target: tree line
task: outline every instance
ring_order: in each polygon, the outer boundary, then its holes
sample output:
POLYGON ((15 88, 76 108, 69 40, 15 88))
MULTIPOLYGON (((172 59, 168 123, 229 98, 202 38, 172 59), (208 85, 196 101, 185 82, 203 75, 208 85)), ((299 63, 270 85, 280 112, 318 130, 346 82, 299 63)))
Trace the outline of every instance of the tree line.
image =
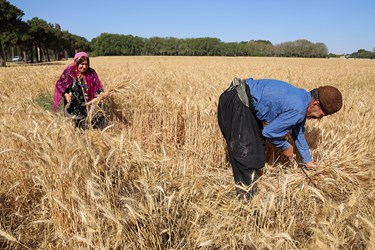
POLYGON ((217 38, 206 37, 200 38, 191 38, 183 39, 172 37, 165 37, 167 38, 157 37, 145 38, 129 35, 103 33, 91 41, 91 46, 94 54, 99 56, 122 55, 151 55, 174 56, 272 56, 295 57, 326 57, 329 53, 326 45, 322 43, 313 43, 307 40, 298 40, 291 42, 282 43, 278 45, 273 45, 269 40, 254 40, 243 42, 234 42, 226 43, 217 38))
POLYGON ((21 20, 24 12, 15 6, 4 0, 0 0, 0 66, 5 66, 7 59, 16 55, 22 55, 22 58, 27 62, 38 62, 56 60, 74 55, 74 53, 77 49, 91 51, 90 43, 84 38, 70 33, 61 29, 60 25, 56 24, 51 24, 39 18, 35 17, 25 22, 21 20))
MULTIPOLYGON (((54 60, 59 60, 73 56, 76 51, 81 50, 89 52, 94 56, 113 56, 117 55, 130 56, 146 55, 153 56, 264 56, 287 57, 305 57, 314 58, 335 57, 339 55, 329 54, 327 46, 323 43, 314 43, 303 39, 281 43, 276 45, 267 40, 255 40, 236 42, 223 42, 217 38, 206 37, 200 38, 188 38, 184 39, 172 37, 157 37, 145 38, 129 35, 103 33, 89 42, 86 38, 65 31, 57 24, 51 24, 36 17, 26 22, 22 21, 23 11, 11 4, 6 0, 0 0, 0 65, 4 66, 7 60, 16 55, 22 55, 24 62, 38 62, 54 60)), ((356 58, 374 58, 375 50, 371 52, 362 49, 348 56, 356 58)))

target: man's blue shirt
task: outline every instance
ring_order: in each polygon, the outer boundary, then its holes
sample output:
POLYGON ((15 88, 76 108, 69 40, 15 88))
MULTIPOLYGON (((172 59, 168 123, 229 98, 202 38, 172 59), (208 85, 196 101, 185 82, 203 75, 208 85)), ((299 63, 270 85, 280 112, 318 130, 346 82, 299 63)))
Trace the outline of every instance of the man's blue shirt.
POLYGON ((254 107, 256 111, 255 114, 261 121, 269 123, 264 128, 262 132, 263 136, 269 140, 273 145, 285 151, 290 145, 284 138, 291 129, 292 131, 292 137, 296 147, 304 162, 308 162, 313 161, 310 152, 309 147, 304 135, 307 109, 309 105, 311 98, 310 92, 296 87, 288 83, 282 81, 270 79, 265 79, 255 80, 249 77, 246 81, 250 89, 251 95, 253 98, 254 107))

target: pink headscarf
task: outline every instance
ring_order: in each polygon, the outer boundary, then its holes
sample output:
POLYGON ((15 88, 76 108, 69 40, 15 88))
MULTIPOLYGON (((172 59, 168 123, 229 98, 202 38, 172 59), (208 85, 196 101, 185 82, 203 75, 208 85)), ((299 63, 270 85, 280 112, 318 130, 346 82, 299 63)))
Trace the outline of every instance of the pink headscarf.
POLYGON ((89 57, 87 53, 85 52, 79 52, 75 54, 74 59, 75 64, 76 62, 79 58, 83 56, 88 58, 89 57))
MULTIPOLYGON (((79 59, 83 56, 88 58, 88 54, 85 52, 77 52, 74 57, 74 61, 68 66, 64 70, 60 77, 56 83, 54 95, 53 111, 55 112, 59 106, 62 96, 64 92, 73 82, 77 78, 78 72, 76 64, 79 59)), ((95 97, 96 93, 99 89, 103 90, 101 82, 95 70, 89 67, 87 71, 83 75, 88 88, 88 101, 91 101, 95 97)))

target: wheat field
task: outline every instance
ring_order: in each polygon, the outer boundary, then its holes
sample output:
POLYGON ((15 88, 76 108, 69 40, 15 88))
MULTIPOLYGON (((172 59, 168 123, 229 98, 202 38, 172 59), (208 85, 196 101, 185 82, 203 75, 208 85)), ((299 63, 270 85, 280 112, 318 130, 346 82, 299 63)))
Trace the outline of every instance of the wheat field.
POLYGON ((55 82, 69 62, 59 62, 28 66, 19 64, 0 69, 0 249, 375 249, 375 118, 375 61, 366 60, 215 57, 95 57, 90 60, 91 65, 98 73, 105 87, 111 94, 104 104, 109 123, 103 131, 91 129, 82 131, 75 128, 62 112, 52 113, 50 109, 55 82), (258 182, 258 193, 249 203, 236 199, 233 176, 227 160, 225 145, 217 124, 216 113, 218 97, 235 76, 280 79, 309 90, 320 85, 334 85, 343 92, 344 102, 342 111, 318 121, 307 121, 306 134, 314 160, 320 165, 318 170, 307 171, 307 177, 297 165, 282 158, 279 150, 267 145, 267 163, 258 182))

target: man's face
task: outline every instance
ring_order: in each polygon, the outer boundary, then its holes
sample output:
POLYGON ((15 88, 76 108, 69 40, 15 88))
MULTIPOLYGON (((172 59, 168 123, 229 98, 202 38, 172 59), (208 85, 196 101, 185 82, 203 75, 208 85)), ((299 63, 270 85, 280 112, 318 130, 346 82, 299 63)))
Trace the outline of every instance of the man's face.
POLYGON ((311 101, 306 114, 307 119, 320 119, 327 115, 328 114, 325 114, 320 105, 319 101, 315 100, 313 101, 311 101))

